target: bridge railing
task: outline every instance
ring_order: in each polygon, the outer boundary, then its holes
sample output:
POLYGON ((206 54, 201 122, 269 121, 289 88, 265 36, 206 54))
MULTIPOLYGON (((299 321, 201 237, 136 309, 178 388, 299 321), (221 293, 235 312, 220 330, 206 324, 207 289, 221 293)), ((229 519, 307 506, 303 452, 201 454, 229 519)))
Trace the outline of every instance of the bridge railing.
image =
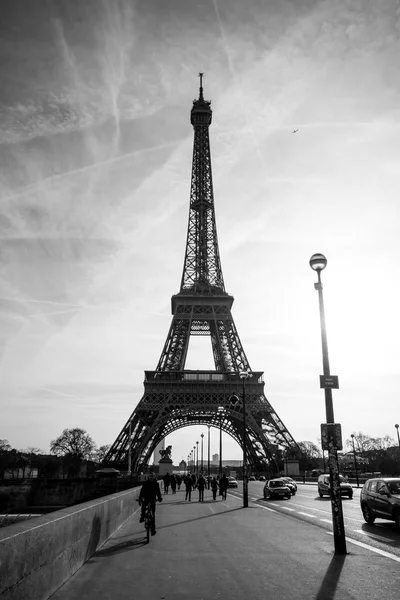
POLYGON ((136 500, 140 491, 140 486, 129 490, 66 508, 38 517, 33 520, 16 523, 0 529, 0 598, 33 598, 37 600, 46 600, 74 574, 133 514, 137 506, 136 500))

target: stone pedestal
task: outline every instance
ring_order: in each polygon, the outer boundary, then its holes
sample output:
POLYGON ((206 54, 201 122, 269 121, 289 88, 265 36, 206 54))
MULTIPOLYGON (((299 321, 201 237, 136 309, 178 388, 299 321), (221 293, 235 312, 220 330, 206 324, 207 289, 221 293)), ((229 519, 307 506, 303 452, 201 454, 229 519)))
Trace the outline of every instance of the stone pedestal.
POLYGON ((172 474, 173 461, 171 459, 164 458, 159 460, 159 471, 158 473, 159 477, 162 477, 168 472, 171 476, 172 474))

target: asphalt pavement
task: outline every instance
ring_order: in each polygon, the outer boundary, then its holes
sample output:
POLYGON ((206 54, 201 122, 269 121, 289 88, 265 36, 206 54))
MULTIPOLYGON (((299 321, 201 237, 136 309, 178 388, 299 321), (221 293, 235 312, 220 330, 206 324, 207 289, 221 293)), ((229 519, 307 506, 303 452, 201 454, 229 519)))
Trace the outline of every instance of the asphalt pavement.
POLYGON ((224 502, 220 497, 214 502, 210 491, 206 491, 204 503, 198 502, 198 493, 192 492, 192 502, 184 501, 185 494, 182 490, 174 494, 163 495, 163 503, 156 505, 157 534, 146 543, 144 527, 139 522, 138 503, 133 506, 132 518, 67 582, 52 596, 52 600, 184 600, 242 600, 248 598, 252 600, 367 600, 378 597, 393 600, 399 599, 400 579, 400 564, 383 555, 372 552, 361 545, 348 545, 348 555, 334 556, 332 533, 322 528, 275 510, 264 501, 250 502, 247 509, 242 508, 241 490, 233 490, 224 502))

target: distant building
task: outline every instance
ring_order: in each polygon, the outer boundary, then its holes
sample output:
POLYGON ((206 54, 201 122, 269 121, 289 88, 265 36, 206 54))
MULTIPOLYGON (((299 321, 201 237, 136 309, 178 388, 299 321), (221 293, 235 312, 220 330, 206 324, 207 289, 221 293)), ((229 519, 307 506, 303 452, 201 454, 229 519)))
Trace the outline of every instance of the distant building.
POLYGON ((217 463, 215 462, 219 462, 219 454, 213 454, 212 457, 212 462, 217 463))

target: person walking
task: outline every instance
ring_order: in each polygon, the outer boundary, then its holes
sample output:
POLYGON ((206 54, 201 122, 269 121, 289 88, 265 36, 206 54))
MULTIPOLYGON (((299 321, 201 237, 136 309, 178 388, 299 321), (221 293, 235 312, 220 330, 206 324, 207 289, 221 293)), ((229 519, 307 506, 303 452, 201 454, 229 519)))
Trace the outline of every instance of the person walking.
POLYGON ((224 473, 220 479, 219 486, 220 484, 220 492, 223 500, 226 500, 228 485, 228 480, 225 473, 224 473))
POLYGON ((216 500, 216 498, 218 487, 218 482, 215 476, 214 476, 211 481, 211 488, 213 496, 213 500, 216 500))
POLYGON ((197 481, 197 486, 199 493, 199 502, 203 502, 204 500, 204 491, 206 483, 206 481, 202 473, 200 473, 200 475, 197 481))
POLYGON ((163 478, 164 486, 164 493, 167 494, 169 489, 171 477, 170 476, 168 471, 163 478))
POLYGON ((186 490, 185 500, 187 500, 191 501, 191 494, 193 483, 190 474, 187 474, 184 481, 186 490))
POLYGON ((176 488, 177 484, 176 477, 174 474, 172 474, 170 479, 170 483, 172 492, 172 494, 176 494, 176 488))
POLYGON ((182 478, 180 474, 177 474, 176 477, 176 479, 178 491, 180 491, 181 484, 182 482, 182 478))
POLYGON ((193 489, 196 489, 196 476, 194 472, 191 476, 192 481, 192 485, 193 489))

